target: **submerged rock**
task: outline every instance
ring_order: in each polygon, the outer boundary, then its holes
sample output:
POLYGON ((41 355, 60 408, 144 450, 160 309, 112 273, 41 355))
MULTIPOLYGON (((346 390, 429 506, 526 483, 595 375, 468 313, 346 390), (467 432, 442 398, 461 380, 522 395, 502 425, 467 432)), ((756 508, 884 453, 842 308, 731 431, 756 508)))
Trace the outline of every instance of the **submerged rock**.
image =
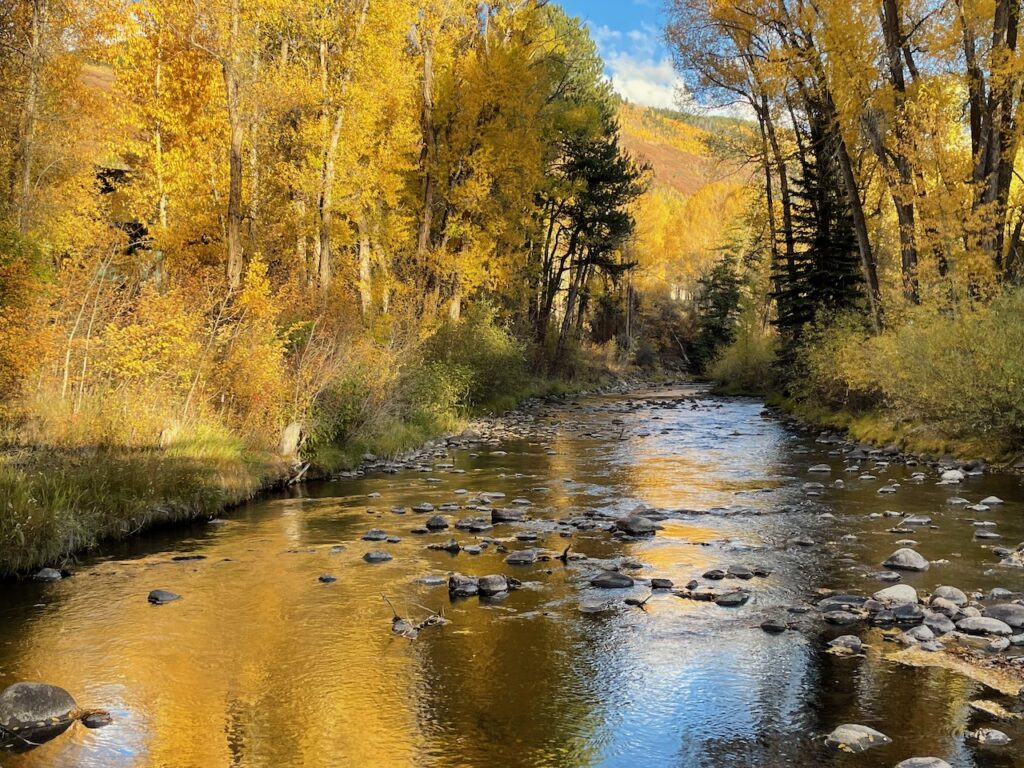
POLYGON ((161 589, 157 589, 150 592, 147 599, 151 604, 158 605, 166 604, 180 599, 180 595, 170 591, 161 589))
POLYGON ((855 724, 844 724, 836 728, 826 739, 826 745, 837 750, 853 753, 860 753, 872 748, 884 746, 892 743, 892 739, 878 731, 866 726, 855 724))
POLYGON ((862 653, 864 646, 860 638, 854 635, 843 635, 829 642, 829 646, 836 651, 844 651, 848 653, 857 654, 862 653))

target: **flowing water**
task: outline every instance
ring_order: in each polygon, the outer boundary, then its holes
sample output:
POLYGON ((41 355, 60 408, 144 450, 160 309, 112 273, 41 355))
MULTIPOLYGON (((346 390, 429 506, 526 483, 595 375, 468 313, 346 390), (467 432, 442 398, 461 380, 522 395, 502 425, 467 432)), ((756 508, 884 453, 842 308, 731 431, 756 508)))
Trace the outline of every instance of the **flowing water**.
MULTIPOLYGON (((853 628, 870 645, 864 656, 839 657, 826 652, 828 639, 846 632, 786 609, 812 603, 821 588, 874 592, 885 585, 870 578, 905 535, 889 533, 893 520, 868 515, 889 510, 930 515, 937 527, 914 530, 920 553, 949 563, 902 579, 921 590, 948 583, 969 590, 1024 589, 1024 571, 995 567, 992 542, 974 540, 974 512, 946 502, 957 495, 976 501, 993 493, 1008 502, 983 514, 1011 547, 1024 539, 1024 492, 1015 476, 970 477, 959 487, 909 480, 915 468, 861 463, 876 479, 861 479, 830 446, 795 432, 750 400, 718 400, 701 392, 661 391, 593 398, 528 411, 528 425, 501 442, 439 452, 430 467, 315 484, 235 510, 224 523, 158 532, 106 550, 60 583, 0 585, 0 688, 19 680, 40 680, 66 687, 82 705, 110 709, 115 724, 100 730, 73 729, 30 753, 0 757, 8 768, 483 766, 891 766, 908 757, 932 755, 958 766, 1024 768, 1024 728, 1019 720, 994 724, 1016 740, 1008 748, 982 749, 965 740, 964 731, 986 724, 967 705, 980 697, 1015 705, 958 672, 896 663, 881 630, 853 628), (626 558, 644 565, 633 576, 669 578, 680 586, 711 568, 739 564, 768 568, 772 575, 743 583, 753 594, 746 606, 727 608, 658 591, 642 609, 622 602, 651 592, 642 582, 630 591, 592 589, 593 563, 548 559, 529 566, 509 566, 500 551, 540 547, 558 555, 569 541, 553 521, 595 510, 607 516, 627 513, 642 505, 673 512, 653 539, 621 542, 601 527, 574 533, 573 551, 595 558, 626 558), (479 536, 455 529, 422 535, 410 533, 426 519, 409 508, 423 502, 468 504, 481 491, 530 500, 530 523, 502 524, 479 536), (449 599, 446 587, 418 581, 451 572, 509 574, 525 583, 503 600, 449 599), (870 725, 891 736, 893 744, 858 755, 832 754, 822 737, 843 722, 870 725), (450 624, 424 628, 415 640, 394 635, 383 593, 402 615, 420 620, 441 607, 450 624), (474 555, 426 549, 454 535, 464 545, 487 536, 511 540, 474 555), (152 607, 145 597, 157 587, 183 595, 176 603, 152 607), (794 630, 772 636, 759 628, 770 617, 793 622, 794 630), (371 527, 402 538, 396 543, 361 541, 371 527), (378 565, 361 560, 370 549, 386 549, 394 559, 378 565), (580 603, 608 599, 608 611, 581 613, 580 603), (831 476, 807 472, 822 461, 833 466, 831 476), (807 481, 825 483, 821 495, 808 495, 807 481), (894 480, 903 481, 894 495, 877 492, 894 480), (795 537, 810 537, 815 546, 794 545, 795 537), (533 531, 537 542, 514 539, 533 531)), ((459 509, 449 520, 480 513, 459 509)))

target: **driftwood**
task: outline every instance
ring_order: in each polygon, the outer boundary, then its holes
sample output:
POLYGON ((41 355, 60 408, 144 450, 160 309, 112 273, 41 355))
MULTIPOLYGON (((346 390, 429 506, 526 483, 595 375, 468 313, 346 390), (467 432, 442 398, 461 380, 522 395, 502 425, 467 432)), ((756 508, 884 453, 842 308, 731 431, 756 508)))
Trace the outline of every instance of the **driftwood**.
POLYGON ((287 485, 290 486, 297 484, 300 482, 310 467, 312 463, 308 462, 300 468, 297 474, 288 480, 287 485))
POLYGON ((446 625, 450 621, 444 617, 443 608, 436 612, 423 606, 415 604, 418 608, 427 611, 429 615, 421 621, 414 623, 400 615, 386 595, 381 594, 382 598, 386 602, 393 612, 392 625, 392 633, 410 639, 416 639, 420 631, 429 627, 446 625))

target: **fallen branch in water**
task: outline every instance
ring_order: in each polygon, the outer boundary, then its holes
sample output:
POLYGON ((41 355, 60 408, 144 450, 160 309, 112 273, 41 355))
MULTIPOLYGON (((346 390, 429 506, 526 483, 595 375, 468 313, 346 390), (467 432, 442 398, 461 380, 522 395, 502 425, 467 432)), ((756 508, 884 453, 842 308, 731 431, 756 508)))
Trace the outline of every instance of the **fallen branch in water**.
POLYGON ((443 608, 437 612, 418 604, 414 605, 430 613, 427 617, 415 624, 400 615, 386 595, 381 594, 382 598, 393 611, 392 626, 392 633, 410 639, 415 639, 421 630, 434 626, 442 626, 449 623, 443 613, 443 608))

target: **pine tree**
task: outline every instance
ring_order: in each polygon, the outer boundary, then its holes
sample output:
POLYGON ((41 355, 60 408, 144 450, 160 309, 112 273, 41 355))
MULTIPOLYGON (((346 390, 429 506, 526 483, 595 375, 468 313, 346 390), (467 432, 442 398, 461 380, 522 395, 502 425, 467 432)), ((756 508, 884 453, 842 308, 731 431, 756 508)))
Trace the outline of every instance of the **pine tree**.
POLYGON ((823 315, 833 315, 856 306, 863 297, 863 280, 850 208, 844 193, 835 151, 837 142, 834 130, 820 115, 813 112, 809 115, 809 133, 806 151, 800 153, 801 174, 792 182, 794 238, 797 246, 793 264, 776 264, 773 271, 775 290, 772 295, 777 307, 775 323, 783 339, 779 363, 785 369, 791 369, 795 351, 807 326, 815 322, 823 315))

